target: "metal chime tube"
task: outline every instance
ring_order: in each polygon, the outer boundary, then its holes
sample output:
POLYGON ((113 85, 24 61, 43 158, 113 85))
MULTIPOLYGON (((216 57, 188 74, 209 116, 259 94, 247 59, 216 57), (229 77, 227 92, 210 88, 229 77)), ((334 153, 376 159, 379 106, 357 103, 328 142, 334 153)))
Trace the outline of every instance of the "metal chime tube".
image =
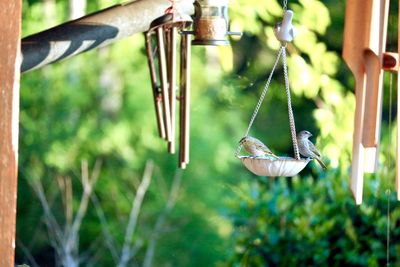
POLYGON ((181 53, 180 76, 180 116, 180 143, 179 160, 179 164, 180 168, 184 169, 189 162, 189 154, 190 120, 190 73, 191 57, 190 59, 191 51, 191 41, 188 35, 183 34, 181 40, 181 53))
POLYGON ((156 117, 158 131, 161 138, 166 138, 166 136, 164 122, 162 114, 162 106, 158 83, 155 66, 154 57, 151 44, 151 32, 147 32, 146 34, 145 32, 145 39, 146 49, 149 67, 151 79, 153 95, 156 117))
POLYGON ((164 31, 163 27, 158 27, 156 30, 157 43, 158 47, 159 67, 159 73, 161 77, 161 90, 163 105, 163 113, 164 123, 166 135, 166 139, 169 143, 172 141, 171 130, 171 119, 170 114, 169 95, 168 91, 167 68, 167 63, 164 42, 164 31))
MULTIPOLYGON (((177 47, 178 31, 188 27, 192 22, 190 16, 175 18, 173 13, 168 13, 152 22, 150 29, 146 34, 147 55, 150 57, 149 62, 150 70, 152 78, 153 88, 158 89, 161 87, 161 93, 159 90, 154 96, 157 107, 161 107, 157 113, 164 126, 165 138, 168 142, 168 151, 175 154, 175 130, 176 104, 177 98, 176 94, 177 84, 177 47), (155 61, 151 46, 151 37, 153 32, 156 36, 157 62, 159 71, 156 73, 155 61)), ((189 159, 188 148, 189 136, 188 132, 189 118, 188 113, 189 107, 189 103, 188 99, 189 95, 188 90, 190 75, 186 74, 190 71, 190 51, 187 44, 191 45, 189 35, 184 34, 182 38, 180 47, 181 51, 180 80, 180 107, 179 124, 180 128, 179 151, 179 166, 184 169, 189 159)))
POLYGON ((169 34, 169 60, 168 64, 169 74, 168 72, 169 78, 169 90, 170 104, 171 126, 171 140, 168 144, 168 151, 171 153, 175 153, 175 121, 176 99, 176 69, 177 51, 176 47, 177 35, 177 28, 172 26, 168 34, 169 34))

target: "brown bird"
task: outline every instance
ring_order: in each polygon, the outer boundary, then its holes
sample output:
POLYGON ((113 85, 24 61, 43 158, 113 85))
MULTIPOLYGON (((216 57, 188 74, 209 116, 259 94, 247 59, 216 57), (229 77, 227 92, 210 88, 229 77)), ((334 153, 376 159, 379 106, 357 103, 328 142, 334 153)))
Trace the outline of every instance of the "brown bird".
POLYGON ((259 140, 256 138, 249 136, 244 136, 239 142, 247 152, 256 157, 266 156, 270 156, 275 158, 278 159, 279 157, 273 154, 271 150, 264 144, 259 140))
POLYGON ((302 156, 317 160, 321 167, 325 170, 327 169, 326 165, 322 162, 321 158, 321 154, 311 141, 307 139, 313 135, 308 131, 303 130, 297 134, 297 140, 299 151, 299 152, 302 156))

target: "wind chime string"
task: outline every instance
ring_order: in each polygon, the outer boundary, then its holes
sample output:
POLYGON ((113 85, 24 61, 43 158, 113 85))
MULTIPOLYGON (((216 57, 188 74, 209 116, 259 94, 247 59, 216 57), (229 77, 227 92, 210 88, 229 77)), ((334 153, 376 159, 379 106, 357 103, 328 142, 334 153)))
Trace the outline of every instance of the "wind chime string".
POLYGON ((388 163, 387 164, 387 168, 386 172, 387 176, 387 188, 386 192, 387 202, 387 216, 386 243, 386 266, 390 266, 390 197, 391 193, 390 186, 390 176, 389 172, 391 165, 391 161, 390 150, 392 146, 391 145, 391 141, 392 119, 392 103, 393 81, 393 75, 394 74, 390 73, 389 86, 389 100, 388 131, 388 136, 389 142, 388 140, 387 159, 388 163))
MULTIPOLYGON (((387 202, 387 212, 386 217, 387 221, 386 234, 386 266, 390 266, 390 247, 391 237, 390 233, 391 205, 390 201, 391 193, 390 185, 392 181, 391 180, 391 176, 389 172, 391 168, 391 156, 390 152, 392 147, 392 118, 393 96, 393 74, 391 71, 389 74, 389 101, 388 124, 388 134, 389 142, 388 140, 387 159, 387 172, 386 170, 387 178, 387 188, 386 192, 387 202)), ((397 31, 395 29, 394 31, 396 22, 395 16, 389 14, 389 29, 388 35, 387 48, 389 51, 393 51, 397 50, 397 49, 400 44, 396 44, 397 35, 397 31)))

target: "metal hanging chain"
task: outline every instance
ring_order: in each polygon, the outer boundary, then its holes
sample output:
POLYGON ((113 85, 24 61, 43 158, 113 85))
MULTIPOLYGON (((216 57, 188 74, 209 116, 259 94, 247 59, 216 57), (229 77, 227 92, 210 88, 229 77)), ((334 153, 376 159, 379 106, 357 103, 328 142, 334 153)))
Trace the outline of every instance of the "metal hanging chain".
POLYGON ((297 141, 295 123, 293 112, 292 108, 290 91, 288 73, 287 69, 286 54, 286 45, 282 45, 283 52, 282 57, 283 65, 284 69, 285 89, 287 97, 289 119, 291 134, 293 144, 294 152, 295 159, 298 160, 300 159, 299 151, 297 141))
MULTIPOLYGON (((300 160, 300 156, 298 146, 296 134, 295 120, 294 118, 292 106, 291 102, 291 98, 289 82, 289 78, 288 76, 286 51, 287 43, 282 43, 281 50, 282 48, 282 56, 284 75, 285 85, 285 89, 287 97, 288 111, 290 128, 291 132, 291 136, 293 145, 294 152, 294 156, 296 160, 300 160)), ((288 0, 283 0, 283 11, 286 12, 287 10, 288 0)))
MULTIPOLYGON (((259 100, 254 111, 244 137, 248 136, 249 132, 261 105, 267 92, 274 72, 281 56, 283 55, 282 59, 284 68, 285 86, 287 96, 288 100, 288 105, 289 119, 292 138, 294 150, 295 157, 298 161, 300 158, 297 142, 295 125, 293 113, 291 105, 291 100, 289 84, 287 69, 286 60, 286 43, 282 43, 278 54, 275 62, 272 69, 259 100)), ((240 143, 236 150, 235 155, 237 157, 241 150, 242 146, 240 143)), ((286 11, 287 9, 287 4, 288 0, 283 0, 283 10, 286 11)))
MULTIPOLYGON (((281 47, 279 50, 277 57, 270 74, 265 85, 259 100, 253 113, 249 124, 245 134, 244 137, 248 136, 250 130, 261 105, 269 88, 270 83, 274 72, 276 68, 280 58, 283 53, 284 47, 281 47)), ((235 157, 236 155, 237 157, 240 152, 242 147, 242 145, 239 145, 235 153, 235 157)))
POLYGON ((246 132, 245 136, 248 136, 250 129, 253 123, 266 94, 269 88, 270 83, 274 72, 281 56, 283 52, 283 47, 281 47, 279 51, 278 55, 272 69, 267 81, 265 85, 262 93, 255 109, 252 116, 246 132))

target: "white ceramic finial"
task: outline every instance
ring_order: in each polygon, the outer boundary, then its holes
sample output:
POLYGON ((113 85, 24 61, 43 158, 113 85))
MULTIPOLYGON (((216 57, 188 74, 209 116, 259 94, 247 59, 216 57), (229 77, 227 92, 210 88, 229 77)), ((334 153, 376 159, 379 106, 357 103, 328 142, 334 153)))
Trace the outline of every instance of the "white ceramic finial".
POLYGON ((282 23, 277 24, 274 29, 274 32, 277 39, 282 42, 290 42, 294 39, 295 35, 295 31, 293 25, 292 26, 293 11, 287 9, 284 13, 282 23))

